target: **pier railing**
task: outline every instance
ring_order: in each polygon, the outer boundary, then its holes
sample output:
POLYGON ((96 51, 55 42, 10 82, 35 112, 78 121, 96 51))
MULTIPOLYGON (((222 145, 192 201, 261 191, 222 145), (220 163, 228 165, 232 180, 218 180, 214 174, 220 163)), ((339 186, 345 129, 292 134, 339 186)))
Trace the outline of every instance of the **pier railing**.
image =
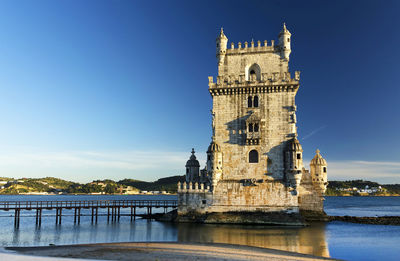
POLYGON ((114 207, 120 207, 124 208, 129 207, 156 207, 154 208, 163 207, 177 207, 177 200, 89 200, 75 201, 70 201, 0 201, 0 210, 23 209, 27 210, 41 208, 41 209, 46 208, 50 209, 57 208, 88 208, 97 207, 101 208, 114 207))
POLYGON ((69 201, 0 201, 0 210, 7 211, 14 210, 14 226, 18 229, 20 221, 20 214, 22 210, 36 210, 36 225, 41 227, 42 213, 42 209, 49 210, 56 209, 56 224, 61 224, 61 221, 63 209, 74 209, 74 223, 80 223, 81 211, 83 209, 91 209, 91 222, 97 222, 98 218, 98 209, 100 208, 107 209, 107 222, 111 219, 112 223, 120 220, 121 214, 120 212, 121 208, 130 208, 130 215, 131 221, 135 220, 137 215, 138 216, 146 217, 151 219, 153 217, 152 210, 154 208, 163 208, 165 214, 168 208, 177 208, 177 200, 75 200, 69 201), (136 214, 136 208, 147 208, 147 214, 136 214))

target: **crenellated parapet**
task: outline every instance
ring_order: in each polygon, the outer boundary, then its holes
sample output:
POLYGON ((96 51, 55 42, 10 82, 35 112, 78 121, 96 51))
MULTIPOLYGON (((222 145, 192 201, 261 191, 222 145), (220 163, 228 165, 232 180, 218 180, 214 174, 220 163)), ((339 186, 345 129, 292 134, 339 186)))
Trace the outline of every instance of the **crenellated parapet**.
POLYGON ((271 52, 276 52, 280 50, 280 47, 275 45, 275 41, 271 40, 269 46, 267 40, 263 41, 263 45, 261 41, 257 41, 256 45, 253 39, 249 44, 247 41, 242 44, 240 41, 235 47, 235 43, 231 42, 229 46, 231 48, 226 50, 226 55, 233 55, 242 54, 246 53, 246 54, 250 53, 271 52))
POLYGON ((177 183, 178 188, 177 192, 180 193, 204 193, 211 192, 211 189, 209 184, 196 182, 195 183, 189 182, 188 183, 186 182, 180 183, 182 182, 178 182, 178 185, 177 183))

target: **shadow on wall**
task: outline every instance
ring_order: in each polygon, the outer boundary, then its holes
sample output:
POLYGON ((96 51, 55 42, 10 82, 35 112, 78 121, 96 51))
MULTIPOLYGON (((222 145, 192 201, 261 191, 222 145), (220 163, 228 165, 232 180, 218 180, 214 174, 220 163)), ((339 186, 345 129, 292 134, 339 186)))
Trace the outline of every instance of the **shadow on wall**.
MULTIPOLYGON (((278 180, 287 187, 291 186, 287 182, 287 178, 284 171, 285 166, 284 165, 285 160, 284 153, 288 145, 286 141, 269 149, 269 151, 264 153, 260 152, 261 147, 257 145, 254 149, 258 151, 258 161, 254 164, 265 164, 261 161, 266 161, 265 163, 266 167, 265 171, 265 175, 275 180, 278 180)), ((238 118, 227 123, 226 122, 227 129, 229 132, 229 140, 224 143, 239 145, 240 146, 246 146, 247 130, 246 121, 253 115, 254 111, 248 111, 247 115, 238 118)), ((250 158, 249 152, 246 158, 249 163, 250 158)))
POLYGON ((252 115, 253 111, 248 111, 248 114, 244 116, 238 118, 234 120, 227 123, 226 122, 227 128, 229 132, 229 140, 224 143, 235 144, 242 146, 246 145, 246 120, 252 115))

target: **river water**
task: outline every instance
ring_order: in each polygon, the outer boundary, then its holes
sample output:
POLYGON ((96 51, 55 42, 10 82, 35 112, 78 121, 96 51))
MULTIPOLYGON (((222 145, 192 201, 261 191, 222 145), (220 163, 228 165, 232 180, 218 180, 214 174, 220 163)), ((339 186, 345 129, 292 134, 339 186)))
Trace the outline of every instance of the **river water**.
MULTIPOLYGON (((0 246, 34 246, 54 244, 58 245, 70 244, 116 242, 141 242, 146 241, 185 242, 208 242, 237 244, 278 249, 348 260, 400 260, 400 252, 397 248, 400 244, 400 226, 391 226, 356 224, 341 222, 318 223, 307 227, 256 226, 244 225, 179 224, 165 223, 138 219, 131 223, 129 216, 122 216, 119 223, 107 223, 107 216, 99 216, 98 224, 91 224, 89 210, 82 211, 81 225, 74 225, 73 220, 73 212, 63 211, 62 225, 55 225, 55 210, 44 210, 41 229, 35 227, 35 211, 22 211, 20 228, 14 230, 12 212, 0 212, 0 246)), ((328 215, 377 216, 384 215, 400 215, 400 197, 326 197, 325 208, 328 215)), ((175 199, 177 196, 147 196, 141 195, 127 196, 0 196, 0 201, 7 200, 101 200, 124 199, 175 199)), ((121 214, 128 214, 128 209, 121 214)))

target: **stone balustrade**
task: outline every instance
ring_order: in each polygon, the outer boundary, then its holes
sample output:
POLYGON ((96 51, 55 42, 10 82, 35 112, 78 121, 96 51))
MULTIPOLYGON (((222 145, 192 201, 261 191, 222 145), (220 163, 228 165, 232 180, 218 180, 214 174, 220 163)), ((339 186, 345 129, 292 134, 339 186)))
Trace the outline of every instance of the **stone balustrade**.
POLYGON ((285 72, 281 73, 279 72, 265 73, 261 73, 261 79, 257 80, 256 75, 251 75, 247 81, 244 74, 238 75, 227 75, 217 76, 215 84, 213 77, 211 76, 208 77, 209 81, 209 87, 212 88, 224 87, 246 85, 257 85, 284 84, 297 84, 300 80, 300 72, 296 71, 293 78, 289 72, 285 72))

